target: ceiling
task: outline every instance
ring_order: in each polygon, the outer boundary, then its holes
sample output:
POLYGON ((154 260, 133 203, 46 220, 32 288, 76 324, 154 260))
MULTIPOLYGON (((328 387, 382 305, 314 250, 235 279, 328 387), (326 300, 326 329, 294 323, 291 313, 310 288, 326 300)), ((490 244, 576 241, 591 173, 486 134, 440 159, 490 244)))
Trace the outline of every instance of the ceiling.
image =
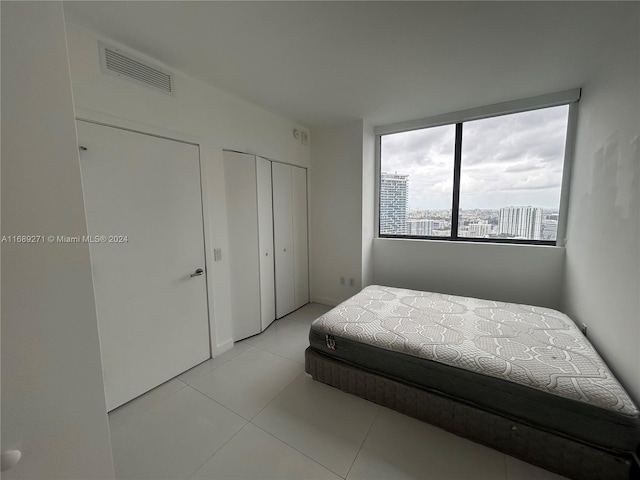
POLYGON ((240 2, 124 1, 64 2, 67 21, 91 28, 100 34, 131 47, 174 68, 310 127, 363 118, 375 125, 413 119, 581 86, 594 72, 599 61, 620 35, 629 35, 629 41, 637 41, 638 4, 634 2, 339 2, 240 2))

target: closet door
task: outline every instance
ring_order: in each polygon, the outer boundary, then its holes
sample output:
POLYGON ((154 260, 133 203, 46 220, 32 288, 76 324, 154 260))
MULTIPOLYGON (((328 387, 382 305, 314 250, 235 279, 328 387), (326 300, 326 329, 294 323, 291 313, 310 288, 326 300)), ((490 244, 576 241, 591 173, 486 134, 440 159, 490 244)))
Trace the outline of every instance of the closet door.
POLYGON ((262 330, 266 329, 276 317, 275 304, 275 284, 273 234, 272 182, 272 162, 263 158, 256 157, 256 174, 259 248, 261 321, 262 330))
POLYGON ((254 155, 224 151, 225 182, 228 224, 230 287, 232 310, 233 339, 237 341, 259 333, 261 329, 261 284, 259 250, 256 163, 254 155))
POLYGON ((292 167, 292 189, 293 211, 293 247, 294 253, 294 308, 298 309, 309 302, 309 293, 308 246, 307 196, 307 170, 304 168, 292 167))
POLYGON ((272 168, 274 235, 275 264, 276 300, 276 317, 280 318, 295 310, 294 281, 293 228, 292 170, 291 166, 273 162, 272 168))

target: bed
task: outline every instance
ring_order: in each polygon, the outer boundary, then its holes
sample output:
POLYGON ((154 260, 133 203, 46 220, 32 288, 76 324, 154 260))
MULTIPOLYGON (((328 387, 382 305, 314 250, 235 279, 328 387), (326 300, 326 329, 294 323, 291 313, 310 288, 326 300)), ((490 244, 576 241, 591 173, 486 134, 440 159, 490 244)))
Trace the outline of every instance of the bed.
POLYGON ((428 422, 570 478, 595 480, 639 478, 640 412, 593 347, 566 315, 553 309, 381 286, 370 286, 314 321, 310 330, 305 369, 314 379, 428 422))

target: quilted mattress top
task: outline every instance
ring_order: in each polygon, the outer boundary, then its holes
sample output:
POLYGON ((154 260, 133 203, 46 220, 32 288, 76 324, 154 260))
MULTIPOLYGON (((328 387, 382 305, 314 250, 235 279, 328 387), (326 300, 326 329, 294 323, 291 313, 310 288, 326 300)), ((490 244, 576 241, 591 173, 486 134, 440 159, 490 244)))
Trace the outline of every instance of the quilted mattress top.
POLYGON ((552 309, 434 293, 379 286, 369 286, 316 320, 311 326, 315 331, 438 362, 482 374, 500 378, 563 397, 587 403, 628 416, 638 416, 638 409, 595 350, 568 316, 552 309))

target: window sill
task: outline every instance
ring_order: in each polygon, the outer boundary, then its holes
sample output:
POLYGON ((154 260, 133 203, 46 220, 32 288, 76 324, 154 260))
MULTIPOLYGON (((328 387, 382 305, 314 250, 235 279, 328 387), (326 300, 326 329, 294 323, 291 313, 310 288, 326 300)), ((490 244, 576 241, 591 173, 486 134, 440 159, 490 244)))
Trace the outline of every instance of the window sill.
POLYGON ((373 240, 384 242, 388 241, 395 242, 404 242, 418 244, 422 243, 427 244, 450 245, 460 245, 489 246, 506 248, 511 247, 530 247, 560 249, 564 249, 564 245, 558 245, 554 242, 540 241, 521 241, 517 242, 509 241, 497 241, 485 239, 471 239, 467 238, 453 239, 449 239, 433 237, 424 238, 407 236, 376 236, 373 240))

